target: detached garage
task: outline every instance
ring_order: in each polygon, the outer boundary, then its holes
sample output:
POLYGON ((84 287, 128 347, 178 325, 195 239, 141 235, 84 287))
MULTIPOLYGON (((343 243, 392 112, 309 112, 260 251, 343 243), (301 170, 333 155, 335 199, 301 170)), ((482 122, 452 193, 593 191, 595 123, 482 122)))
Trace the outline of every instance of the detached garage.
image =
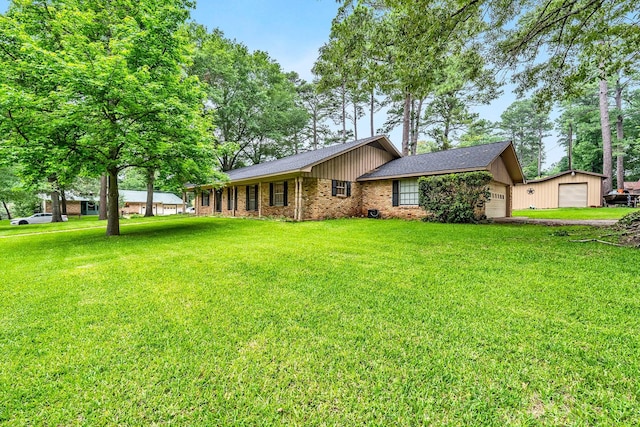
POLYGON ((526 209, 532 207, 542 209, 572 207, 602 207, 602 182, 604 175, 588 172, 575 170, 540 179, 528 181, 523 184, 515 185, 513 189, 513 209, 526 209))

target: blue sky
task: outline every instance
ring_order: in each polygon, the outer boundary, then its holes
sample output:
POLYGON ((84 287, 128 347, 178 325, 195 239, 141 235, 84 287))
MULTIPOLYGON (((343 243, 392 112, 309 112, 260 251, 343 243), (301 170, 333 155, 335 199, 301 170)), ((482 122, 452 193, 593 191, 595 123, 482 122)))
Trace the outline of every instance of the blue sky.
MULTIPOLYGON (((192 13, 192 18, 209 29, 218 28, 228 37, 244 44, 251 50, 264 50, 287 71, 294 71, 307 80, 311 79, 311 70, 319 49, 328 39, 331 23, 339 7, 335 0, 198 0, 196 9, 192 13)), ((481 117, 493 121, 498 121, 502 112, 516 99, 507 86, 504 95, 488 106, 476 108, 481 117)), ((547 165, 559 160, 563 154, 562 149, 556 146, 555 138, 546 138, 547 165)), ((358 129, 362 135, 367 136, 367 118, 365 117, 358 129)), ((391 134, 391 139, 396 145, 400 144, 400 131, 398 129, 391 134)), ((9 4, 9 0, 0 0, 0 12, 5 12, 9 4)), ((385 119, 382 114, 378 114, 376 127, 381 127, 385 119)))

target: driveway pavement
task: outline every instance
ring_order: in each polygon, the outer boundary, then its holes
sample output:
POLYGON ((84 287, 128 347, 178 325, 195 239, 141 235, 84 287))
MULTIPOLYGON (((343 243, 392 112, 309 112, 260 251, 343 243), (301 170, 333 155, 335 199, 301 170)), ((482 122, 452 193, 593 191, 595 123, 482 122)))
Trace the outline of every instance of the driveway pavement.
POLYGON ((600 227, 604 227, 611 226, 617 223, 617 220, 574 220, 552 219, 537 219, 525 217, 510 217, 506 218, 493 218, 494 222, 499 223, 529 224, 538 224, 550 226, 563 226, 576 225, 600 227))

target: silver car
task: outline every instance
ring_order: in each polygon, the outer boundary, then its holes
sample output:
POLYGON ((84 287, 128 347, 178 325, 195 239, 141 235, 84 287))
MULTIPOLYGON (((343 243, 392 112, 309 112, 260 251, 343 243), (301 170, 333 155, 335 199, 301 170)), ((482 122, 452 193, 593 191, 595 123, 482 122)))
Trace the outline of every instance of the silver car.
MULTIPOLYGON (((22 225, 33 224, 48 223, 52 222, 52 213, 38 213, 29 217, 12 219, 10 222, 11 225, 22 225)), ((68 221, 67 215, 62 215, 62 221, 68 221)))

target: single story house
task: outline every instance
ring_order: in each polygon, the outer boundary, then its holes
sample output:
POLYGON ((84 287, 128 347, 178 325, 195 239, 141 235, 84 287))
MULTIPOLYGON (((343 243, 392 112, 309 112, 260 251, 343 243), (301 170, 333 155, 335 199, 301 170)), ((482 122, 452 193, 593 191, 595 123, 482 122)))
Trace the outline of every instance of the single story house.
MULTIPOLYGON (((164 192, 153 192, 153 214, 159 216, 176 214, 185 212, 185 203, 183 199, 172 193, 164 192)), ((123 190, 119 190, 120 197, 124 204, 121 210, 124 214, 136 214, 145 215, 146 209, 147 191, 123 190)))
POLYGON ((311 151, 227 172, 230 181, 223 184, 213 184, 187 189, 196 193, 195 208, 197 215, 219 214, 226 216, 284 217, 299 221, 332 218, 366 216, 408 218, 420 218, 427 214, 418 205, 418 177, 445 174, 458 172, 487 171, 493 175, 491 186, 492 198, 482 207, 487 217, 505 217, 511 215, 512 186, 523 181, 524 177, 513 146, 510 142, 502 142, 407 157, 403 157, 385 135, 368 138, 311 151))
MULTIPOLYGON (((98 211, 99 201, 94 195, 80 195, 70 192, 66 192, 67 215, 98 215, 98 211)), ((185 212, 185 203, 181 198, 172 193, 162 192, 153 192, 153 213, 160 216, 181 213, 185 212)), ((147 191, 119 190, 120 199, 124 204, 121 210, 124 214, 144 214, 146 210, 146 203, 147 191)), ((43 199, 43 212, 51 212, 51 205, 50 196, 46 195, 43 199)))
POLYGON ((515 185, 513 191, 513 209, 527 209, 532 207, 540 209, 571 207, 601 207, 603 202, 602 181, 605 175, 577 170, 571 170, 547 177, 515 185))

